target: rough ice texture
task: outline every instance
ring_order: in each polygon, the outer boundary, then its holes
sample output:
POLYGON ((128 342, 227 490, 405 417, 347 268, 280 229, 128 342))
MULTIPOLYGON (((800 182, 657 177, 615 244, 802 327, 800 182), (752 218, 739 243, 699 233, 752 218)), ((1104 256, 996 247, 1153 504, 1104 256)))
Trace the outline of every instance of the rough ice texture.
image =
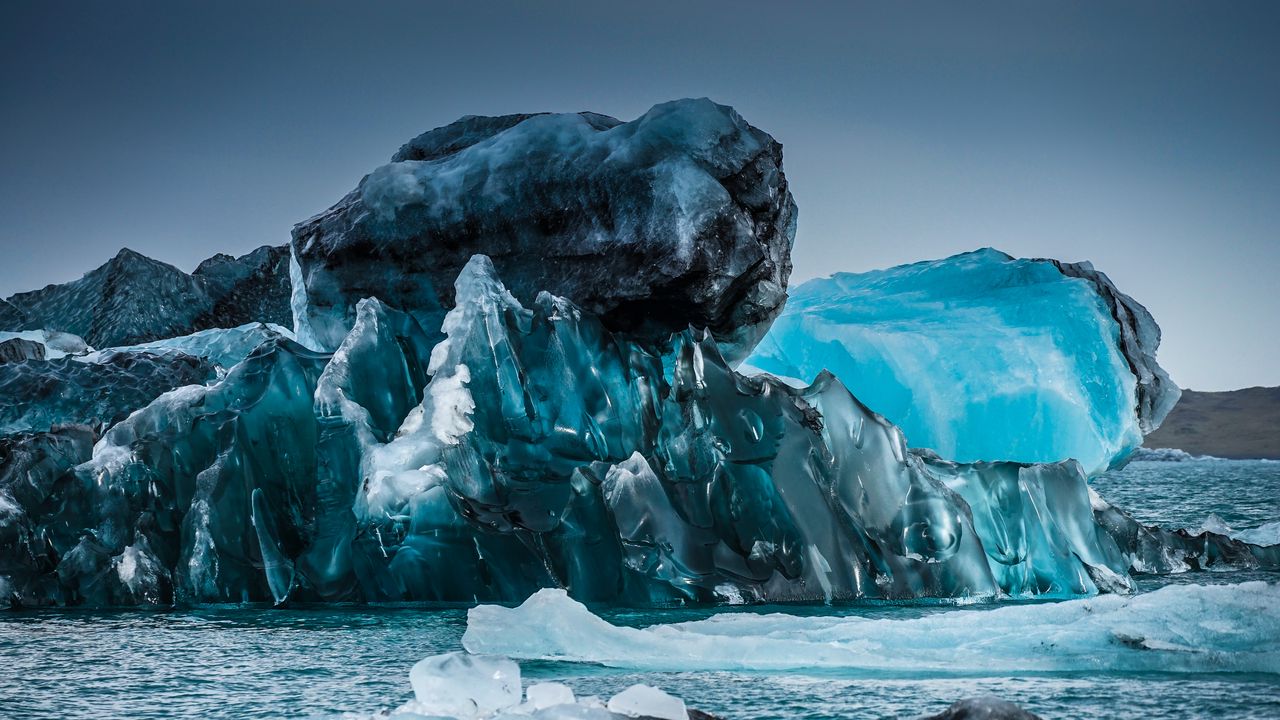
POLYGON ((1280 673, 1280 647, 1275 642, 1275 629, 1280 621, 1280 586, 1260 581, 1229 585, 1173 585, 1134 596, 1106 595, 1051 604, 1009 605, 988 609, 956 610, 903 619, 856 616, 799 616, 786 614, 722 613, 705 620, 639 628, 611 625, 559 590, 542 590, 517 608, 483 605, 470 609, 463 644, 470 652, 498 653, 519 659, 587 662, 613 667, 655 671, 778 670, 829 668, 868 674, 903 672, 926 675, 1120 671, 1280 673))
POLYGON ((288 265, 290 256, 289 245, 263 246, 238 258, 225 254, 218 254, 202 262, 192 274, 207 286, 211 301, 209 308, 203 308, 192 324, 191 329, 231 328, 249 323, 266 323, 292 328, 292 313, 289 300, 291 289, 288 265))
POLYGON ((728 108, 703 99, 665 102, 630 123, 591 113, 468 117, 415 138, 332 208, 294 228, 293 245, 306 303, 297 324, 308 326, 320 348, 335 349, 353 325, 357 301, 372 296, 411 314, 432 334, 454 302, 453 280, 474 252, 490 255, 515 296, 527 304, 543 289, 565 297, 601 318, 606 327, 653 346, 689 326, 711 329, 731 357, 742 357, 764 332, 785 301, 796 212, 782 169, 781 145, 728 108))
POLYGON ((208 329, 186 335, 134 345, 109 348, 87 354, 83 359, 89 362, 99 362, 118 353, 145 353, 168 357, 183 355, 207 359, 224 369, 228 369, 243 360, 258 346, 267 341, 283 338, 293 339, 293 330, 274 324, 254 322, 227 329, 208 329))
POLYGON ((710 335, 685 330, 666 359, 609 332, 601 321, 562 298, 542 293, 528 309, 505 289, 489 259, 477 255, 456 279, 457 306, 444 318, 445 339, 433 347, 415 319, 373 299, 359 304, 352 330, 331 357, 280 337, 266 341, 212 385, 174 389, 110 428, 86 461, 54 478, 48 501, 17 504, 16 541, 1 547, 13 600, 20 604, 110 604, 146 602, 521 600, 542 587, 565 587, 578 599, 649 604, 933 597, 1070 596, 1130 590, 1129 571, 1178 572, 1196 568, 1280 566, 1280 549, 1251 546, 1213 533, 1196 536, 1145 527, 1090 494, 1079 464, 955 463, 908 448, 900 430, 861 404, 829 373, 801 390, 767 377, 744 377, 729 368, 710 335))
POLYGON ((21 337, 13 337, 5 340, 0 340, 0 364, 28 360, 46 360, 46 347, 41 343, 21 337))
POLYGON ((1076 458, 1091 476, 1123 461, 1164 418, 1180 393, 1154 359, 1160 331, 1147 311, 1085 263, 1070 265, 1054 261, 1017 259, 987 248, 944 259, 860 274, 841 273, 796 287, 783 314, 746 362, 750 367, 808 383, 824 369, 835 373, 859 399, 900 426, 914 447, 930 448, 945 457, 966 462, 993 460, 1052 462, 1076 458))
POLYGON ((102 355, 98 361, 92 363, 73 356, 50 360, 31 360, 0 364, 0 434, 31 430, 42 431, 61 424, 81 423, 104 429, 121 420, 131 412, 146 405, 163 393, 180 386, 203 383, 215 377, 216 369, 213 363, 204 359, 178 353, 163 355, 147 352, 115 352, 102 355))
POLYGON ((78 280, 12 296, 0 308, 0 328, 11 330, 59 330, 83 337, 89 344, 99 347, 129 345, 188 334, 194 331, 216 327, 229 327, 257 321, 293 326, 289 302, 288 247, 263 247, 237 259, 222 254, 205 261, 191 274, 124 248, 111 260, 78 280))
POLYGON ((31 330, 29 331, 0 331, 0 342, 6 343, 17 340, 39 345, 40 349, 36 350, 25 344, 21 346, 27 348, 22 359, 55 359, 70 355, 83 355, 92 350, 80 337, 69 333, 49 330, 31 330))

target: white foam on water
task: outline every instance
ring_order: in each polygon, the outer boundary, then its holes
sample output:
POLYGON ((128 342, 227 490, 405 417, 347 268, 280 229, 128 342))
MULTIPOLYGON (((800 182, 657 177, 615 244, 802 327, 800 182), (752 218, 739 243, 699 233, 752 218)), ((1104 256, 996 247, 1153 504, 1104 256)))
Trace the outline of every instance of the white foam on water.
POLYGON ((803 617, 786 614, 724 613, 705 620, 634 628, 611 625, 560 590, 541 590, 517 608, 483 605, 470 610, 463 644, 470 652, 503 654, 517 659, 570 661, 649 671, 835 669, 869 674, 905 672, 947 675, 990 675, 1010 673, 1096 671, 1229 672, 1280 673, 1280 586, 1263 581, 1230 585, 1178 585, 1135 596, 1107 595, 1063 602, 1007 605, 993 609, 944 610, 915 618, 803 617))

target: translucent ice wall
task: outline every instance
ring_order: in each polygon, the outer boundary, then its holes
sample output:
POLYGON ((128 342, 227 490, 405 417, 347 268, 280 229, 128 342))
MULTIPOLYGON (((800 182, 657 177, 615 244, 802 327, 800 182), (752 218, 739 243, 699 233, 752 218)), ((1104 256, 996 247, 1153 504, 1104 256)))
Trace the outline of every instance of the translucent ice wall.
POLYGON ((1077 459, 1090 475, 1122 462, 1165 417, 1180 393, 1154 359, 1160 332, 1148 312, 1087 264, 1065 265, 1054 261, 1016 259, 994 250, 985 249, 944 259, 860 274, 841 273, 794 288, 782 315, 746 362, 748 367, 810 383, 824 368, 838 376, 863 402, 901 427, 913 447, 928 448, 957 461, 1006 460, 1034 463, 1077 459))

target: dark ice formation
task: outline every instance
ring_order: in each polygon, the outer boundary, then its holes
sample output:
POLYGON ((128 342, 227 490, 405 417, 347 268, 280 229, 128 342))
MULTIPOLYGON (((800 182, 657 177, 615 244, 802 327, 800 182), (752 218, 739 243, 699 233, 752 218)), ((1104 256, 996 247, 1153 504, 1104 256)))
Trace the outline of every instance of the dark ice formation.
POLYGON ((288 245, 260 247, 238 258, 225 254, 217 254, 199 264, 191 276, 204 281, 211 303, 192 321, 190 332, 216 328, 230 328, 249 323, 267 323, 292 328, 291 289, 289 269, 290 251, 288 245))
POLYGON ((1280 553, 1211 534, 1191 540, 1139 525, 1091 495, 1079 464, 955 463, 909 449, 900 430, 859 402, 829 373, 800 390, 767 376, 744 377, 729 368, 710 332, 678 332, 666 356, 610 332, 602 321, 563 298, 540 292, 527 308, 505 289, 488 257, 475 256, 455 281, 456 306, 443 320, 444 339, 436 345, 413 317, 371 299, 358 303, 351 330, 332 355, 312 351, 283 336, 269 338, 215 383, 177 388, 111 427, 91 451, 75 427, 8 437, 0 466, 0 593, 21 605, 327 601, 517 601, 542 587, 562 587, 579 599, 647 604, 936 597, 1065 596, 1131 589, 1130 571, 1164 572, 1196 567, 1277 567, 1280 553))
POLYGON ((921 720, 1041 720, 1040 717, 1023 709, 1015 703, 998 698, 990 696, 964 699, 954 703, 941 713, 921 718, 921 720))
POLYGON ((22 337, 15 337, 0 342, 0 364, 18 362, 26 360, 44 360, 46 356, 45 345, 22 337))
POLYGON ((369 296, 410 314, 432 336, 454 302, 453 281, 473 253, 490 255, 515 297, 528 304, 543 289, 565 297, 600 318, 606 328, 653 348, 690 325, 709 329, 732 359, 744 357, 784 305, 797 212, 783 172, 781 145, 727 107, 702 99, 663 103, 630 123, 591 113, 468 117, 415 138, 332 208, 293 229, 295 308, 301 340, 321 349, 336 350, 356 319, 356 303, 369 296))
POLYGON ((1066 276, 1084 279, 1090 283, 1099 297, 1104 301, 1120 331, 1119 346, 1137 381, 1137 397, 1136 412, 1143 435, 1149 434, 1158 428, 1180 398, 1181 390, 1158 363, 1156 357, 1161 338, 1161 330, 1148 310, 1141 304, 1117 288, 1107 275, 1095 269, 1091 262, 1068 263, 1052 260, 1053 264, 1066 276))
POLYGON ((87 362, 74 356, 45 360, 36 358, 17 362, 0 363, 0 434, 30 430, 43 431, 62 424, 83 424, 106 429, 122 420, 131 412, 146 405, 163 393, 184 385, 201 384, 216 377, 216 368, 212 362, 185 354, 162 355, 145 352, 111 352, 105 354, 96 362, 87 362))
POLYGON ((95 347, 129 345, 183 335, 202 329, 233 326, 256 321, 292 326, 287 246, 260 248, 239 258, 219 254, 203 262, 192 274, 124 248, 111 260, 78 280, 12 296, 0 305, 0 330, 57 330, 78 335, 95 347))

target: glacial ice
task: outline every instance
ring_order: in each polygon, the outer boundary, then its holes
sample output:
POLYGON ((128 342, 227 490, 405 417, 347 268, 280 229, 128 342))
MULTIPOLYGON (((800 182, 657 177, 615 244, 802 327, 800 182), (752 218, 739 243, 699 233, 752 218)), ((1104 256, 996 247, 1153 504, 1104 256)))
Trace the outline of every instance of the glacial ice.
POLYGON ((506 290, 489 258, 476 255, 455 281, 457 304, 443 319, 445 339, 435 344, 414 318, 371 298, 360 303, 350 331, 333 355, 312 351, 280 335, 268 338, 213 383, 173 389, 109 428, 88 457, 8 473, 13 479, 35 472, 40 490, 17 498, 0 569, 17 604, 105 604, 261 601, 512 601, 548 587, 568 588, 578 600, 658 604, 694 602, 827 601, 861 598, 1065 596, 1130 590, 1129 571, 1176 572, 1198 567, 1280 567, 1280 548, 1253 547, 1219 535, 1194 536, 1145 527, 1091 494, 1079 464, 953 463, 926 451, 909 451, 902 431, 858 402, 829 372, 799 390, 768 376, 746 377, 731 370, 710 334, 686 329, 663 358, 606 330, 601 321, 565 299, 541 292, 528 309, 506 290))
MULTIPOLYGON (((456 280, 457 305, 443 319, 444 340, 434 344, 413 317, 371 299, 360 302, 351 330, 332 356, 308 349, 275 332, 214 383, 173 389, 115 424, 75 466, 40 466, 40 490, 17 504, 3 572, 18 603, 83 603, 275 601, 513 601, 547 587, 567 588, 580 600, 643 603, 742 601, 834 601, 865 597, 1071 597, 1100 591, 1129 592, 1129 571, 1174 571, 1211 566, 1277 566, 1280 549, 1146 527, 1092 495, 1078 463, 950 462, 927 451, 909 451, 900 429, 866 408, 827 372, 806 388, 732 372, 708 332, 679 332, 667 357, 619 337, 571 302, 542 292, 528 308, 506 290, 489 258, 475 256, 456 280)), ((153 357, 142 350, 114 356, 153 357)), ((190 337, 173 342, 194 351, 190 337)))
POLYGON ((542 290, 569 298, 614 332, 653 348, 690 325, 710 329, 728 356, 741 359, 765 331, 785 300, 796 211, 782 168, 782 146, 730 108, 704 99, 662 103, 630 123, 591 113, 468 117, 415 138, 329 210, 295 227, 293 234, 294 310, 299 337, 329 351, 337 348, 354 322, 357 302, 370 296, 412 315, 432 336, 453 304, 452 282, 474 252, 490 256, 515 297, 529 305, 542 290))
POLYGON ((1280 646, 1275 641, 1275 628, 1280 626, 1280 585, 1257 581, 1231 585, 1172 585, 1134 596, 1108 595, 1049 604, 1037 603, 941 611, 910 618, 880 618, 861 616, 800 616, 777 613, 723 612, 705 620, 636 628, 611 625, 559 590, 542 590, 517 608, 483 604, 470 610, 463 645, 471 652, 498 653, 522 660, 572 661, 648 671, 829 669, 857 675, 874 675, 905 671, 936 676, 1045 672, 1149 671, 1194 673, 1222 671, 1280 673, 1280 646))
POLYGON ((279 338, 294 339, 293 330, 271 323, 254 322, 227 329, 217 328, 204 330, 186 335, 127 346, 114 347, 86 354, 81 358, 87 362, 99 362, 117 353, 133 353, 142 352, 160 356, 171 357, 182 355, 204 358, 226 370, 240 362, 262 343, 279 338))
POLYGON ((1018 259, 989 248, 944 259, 859 274, 841 273, 794 287, 784 310, 745 366, 808 383, 825 369, 839 377, 860 400, 899 426, 914 445, 962 463, 992 459, 1045 464, 1075 458, 1091 476, 1121 463, 1164 418, 1180 393, 1154 359, 1160 331, 1146 310, 1089 265, 1018 259))
POLYGON ((126 353, 110 352, 99 355, 97 363, 84 362, 81 356, 66 355, 57 359, 0 363, 0 435, 24 431, 44 431, 61 424, 86 424, 104 428, 109 427, 165 392, 184 385, 204 383, 216 376, 216 369, 210 361, 178 353, 161 355, 148 352, 126 353))

